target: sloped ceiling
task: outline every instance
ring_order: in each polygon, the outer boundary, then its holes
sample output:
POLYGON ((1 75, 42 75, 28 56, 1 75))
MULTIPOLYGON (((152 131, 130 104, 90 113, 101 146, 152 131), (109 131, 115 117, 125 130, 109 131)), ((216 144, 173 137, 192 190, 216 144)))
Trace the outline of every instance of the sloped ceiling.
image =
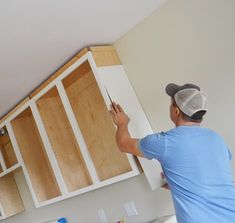
POLYGON ((84 47, 91 45, 108 44, 112 44, 139 22, 158 8, 164 0, 41 0, 37 1, 31 0, 1 0, 0 3, 0 93, 0 117, 8 111, 17 103, 26 96, 36 87, 47 78, 77 52, 84 47))

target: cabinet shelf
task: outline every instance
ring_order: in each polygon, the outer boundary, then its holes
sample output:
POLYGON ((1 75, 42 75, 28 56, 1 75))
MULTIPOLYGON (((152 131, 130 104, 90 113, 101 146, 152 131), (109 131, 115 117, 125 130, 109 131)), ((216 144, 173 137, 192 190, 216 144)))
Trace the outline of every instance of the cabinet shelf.
POLYGON ((10 173, 15 171, 21 167, 22 166, 18 163, 12 166, 6 170, 1 172, 0 170, 0 178, 10 173))
POLYGON ((64 78, 62 82, 67 94, 69 100, 85 142, 94 164, 100 180, 105 180, 128 172, 132 170, 126 155, 120 152, 117 147, 115 140, 115 129, 108 110, 103 98, 91 67, 88 61, 86 61, 77 68, 65 78, 64 78))
POLYGON ((35 192, 37 198, 39 202, 45 201, 61 195, 61 193, 57 183, 49 161, 43 144, 37 128, 30 108, 27 108, 11 121, 11 124, 16 137, 16 138, 25 166, 30 177, 31 183, 35 192))
POLYGON ((92 184, 90 176, 81 154, 79 146, 76 140, 64 108, 58 92, 55 86, 50 90, 36 101, 41 117, 51 144, 62 174, 64 180, 68 190, 70 192, 86 187, 92 184))

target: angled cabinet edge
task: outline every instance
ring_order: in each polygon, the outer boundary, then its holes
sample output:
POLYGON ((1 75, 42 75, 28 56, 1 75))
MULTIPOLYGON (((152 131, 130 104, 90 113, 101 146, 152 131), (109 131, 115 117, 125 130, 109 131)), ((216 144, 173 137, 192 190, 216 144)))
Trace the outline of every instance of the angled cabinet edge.
MULTIPOLYGON (((115 66, 111 66, 99 67, 97 70, 98 76, 102 83, 108 91, 113 101, 115 101, 121 105, 131 119, 129 125, 130 134, 135 138, 141 138, 149 134, 153 134, 153 131, 137 97, 126 75, 124 68, 120 64, 115 66)), ((160 164, 157 160, 148 160, 144 158, 138 157, 139 160, 150 186, 153 190, 158 188, 162 186, 161 172, 162 172, 160 164)))

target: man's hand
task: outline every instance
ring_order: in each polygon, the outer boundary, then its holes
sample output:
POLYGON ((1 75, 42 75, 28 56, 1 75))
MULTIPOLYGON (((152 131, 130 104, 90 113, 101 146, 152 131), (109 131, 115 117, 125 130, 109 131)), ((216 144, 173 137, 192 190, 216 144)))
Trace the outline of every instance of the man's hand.
POLYGON ((123 126, 127 126, 130 120, 126 113, 125 113, 120 105, 115 103, 114 101, 110 106, 110 111, 113 121, 117 127, 123 126))

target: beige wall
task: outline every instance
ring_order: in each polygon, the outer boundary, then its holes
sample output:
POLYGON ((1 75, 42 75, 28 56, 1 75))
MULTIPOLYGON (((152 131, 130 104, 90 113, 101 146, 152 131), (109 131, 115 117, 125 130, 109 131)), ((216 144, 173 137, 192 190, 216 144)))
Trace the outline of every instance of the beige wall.
POLYGON ((120 57, 130 80, 155 131, 166 130, 173 126, 169 119, 169 98, 164 92, 164 88, 169 81, 181 84, 188 82, 192 82, 198 84, 207 94, 209 98, 209 111, 205 118, 204 125, 217 131, 223 136, 234 154, 233 165, 233 169, 235 174, 235 28, 235 0, 168 0, 160 9, 142 22, 129 32, 115 44, 120 57))
POLYGON ((126 220, 126 223, 145 223, 159 216, 171 214, 174 212, 169 191, 162 189, 151 191, 149 186, 143 174, 142 175, 93 191, 45 207, 37 209, 35 208, 22 172, 16 174, 16 179, 27 211, 23 213, 2 221, 4 223, 41 223, 60 217, 65 217, 68 219, 68 223, 99 223, 97 211, 102 208, 105 210, 108 219, 108 223, 116 223, 119 218, 124 216, 126 220), (123 204, 134 200, 139 215, 137 216, 127 218, 124 211, 123 204))
MULTIPOLYGON (((175 82, 181 84, 187 82, 194 82, 198 84, 205 90, 209 97, 210 110, 205 120, 205 126, 215 129, 226 139, 234 154, 233 166, 235 171, 235 142, 234 138, 235 114, 235 31, 235 0, 168 0, 160 9, 134 28, 115 44, 128 75, 148 117, 153 127, 156 131, 169 129, 173 126, 169 120, 168 115, 169 98, 164 94, 164 86, 169 82, 175 82)), ((97 210, 103 208, 106 212, 110 223, 114 223, 118 217, 125 215, 122 206, 125 202, 133 200, 136 204, 139 216, 127 219, 127 223, 144 223, 157 216, 165 214, 172 213, 173 209, 169 193, 163 190, 151 191, 143 175, 100 189, 39 209, 35 209, 29 194, 24 178, 20 172, 16 177, 28 211, 2 222, 7 223, 40 223, 58 216, 66 216, 70 223, 98 223, 97 210)))

